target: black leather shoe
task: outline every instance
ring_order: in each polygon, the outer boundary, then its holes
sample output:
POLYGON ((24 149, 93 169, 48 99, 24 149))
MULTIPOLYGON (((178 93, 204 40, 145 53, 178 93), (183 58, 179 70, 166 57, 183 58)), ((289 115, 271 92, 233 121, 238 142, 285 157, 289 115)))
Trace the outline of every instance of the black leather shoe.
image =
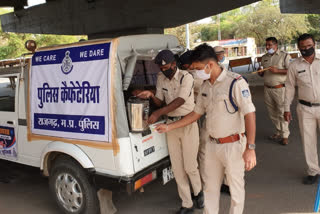
POLYGON ((318 176, 319 175, 314 175, 316 176, 308 176, 303 179, 303 184, 310 185, 316 183, 318 179, 317 180, 318 176))
POLYGON ((194 213, 194 209, 193 208, 189 208, 181 207, 179 211, 175 213, 178 214, 193 214, 194 213))
POLYGON ((203 191, 200 191, 197 196, 192 195, 192 199, 194 203, 194 207, 198 209, 200 209, 204 208, 204 195, 203 191))
POLYGON ((230 190, 228 185, 222 184, 221 187, 220 191, 221 193, 225 193, 229 195, 230 195, 230 190))

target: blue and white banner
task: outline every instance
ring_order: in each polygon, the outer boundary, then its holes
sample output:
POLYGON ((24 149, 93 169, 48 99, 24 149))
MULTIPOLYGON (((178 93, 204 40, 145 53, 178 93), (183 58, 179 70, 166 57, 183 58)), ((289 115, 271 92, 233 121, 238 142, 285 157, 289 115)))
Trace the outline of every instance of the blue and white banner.
POLYGON ((111 43, 105 43, 76 47, 72 47, 54 50, 36 52, 32 58, 30 93, 31 113, 31 132, 33 134, 72 139, 95 141, 110 142, 112 138, 110 112, 110 81, 109 56, 111 48, 111 43))

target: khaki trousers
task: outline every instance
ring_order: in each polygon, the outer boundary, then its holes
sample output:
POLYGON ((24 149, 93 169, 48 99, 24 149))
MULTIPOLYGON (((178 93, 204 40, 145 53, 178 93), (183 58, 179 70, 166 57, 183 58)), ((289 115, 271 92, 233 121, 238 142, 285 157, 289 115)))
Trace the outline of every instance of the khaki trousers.
POLYGON ((299 123, 300 130, 305 157, 307 165, 307 171, 308 175, 315 176, 316 174, 320 174, 320 170, 319 166, 317 148, 317 130, 320 126, 320 107, 311 107, 305 106, 301 104, 297 104, 297 112, 299 123))
POLYGON ((244 180, 244 176, 245 164, 242 156, 246 146, 246 137, 241 137, 240 141, 232 143, 220 144, 213 142, 208 138, 203 149, 204 154, 204 158, 201 163, 202 165, 200 173, 204 182, 203 186, 205 202, 204 214, 218 214, 219 212, 220 188, 226 174, 226 177, 230 188, 231 198, 231 204, 229 214, 241 214, 243 213, 245 197, 244 180))
POLYGON ((289 134, 290 134, 288 124, 289 123, 285 121, 283 116, 284 112, 284 103, 285 87, 280 88, 276 89, 264 87, 264 93, 265 103, 271 120, 275 126, 276 128, 276 134, 280 135, 284 138, 288 138, 289 134))
MULTIPOLYGON (((209 139, 209 136, 207 132, 205 126, 206 128, 206 122, 207 121, 203 120, 202 125, 200 129, 200 143, 198 156, 199 168, 201 179, 203 184, 204 182, 202 177, 202 173, 204 170, 204 166, 203 162, 205 158, 206 141, 209 139)), ((227 177, 225 175, 224 177, 223 184, 228 185, 227 177)))
POLYGON ((176 129, 167 133, 168 145, 169 153, 173 171, 176 181, 178 187, 178 191, 179 195, 182 200, 182 206, 188 208, 193 207, 193 202, 191 198, 191 192, 190 190, 189 179, 193 190, 194 195, 198 195, 202 188, 199 170, 198 169, 198 165, 197 158, 199 147, 199 131, 198 126, 196 121, 188 126, 176 129))
POLYGON ((203 167, 202 161, 203 163, 205 152, 205 143, 207 140, 209 136, 206 130, 206 121, 204 117, 202 121, 201 120, 200 133, 200 139, 199 144, 200 142, 198 156, 199 166, 200 174, 201 178, 202 176, 201 172, 203 171, 202 167, 203 167))

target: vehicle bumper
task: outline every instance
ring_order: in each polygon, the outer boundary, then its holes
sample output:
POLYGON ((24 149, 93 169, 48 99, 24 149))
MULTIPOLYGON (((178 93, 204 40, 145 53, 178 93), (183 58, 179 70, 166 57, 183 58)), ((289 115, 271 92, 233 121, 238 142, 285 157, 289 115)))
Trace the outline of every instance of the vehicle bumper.
POLYGON ((172 165, 171 164, 169 157, 166 157, 150 166, 137 173, 131 177, 123 177, 119 176, 119 177, 110 176, 105 174, 101 174, 94 172, 92 173, 93 181, 97 188, 98 189, 103 188, 107 189, 111 191, 121 191, 125 190, 128 194, 131 194, 136 191, 135 186, 135 182, 149 174, 155 171, 157 176, 156 175, 156 179, 141 186, 140 188, 158 179, 162 179, 162 170, 172 165))

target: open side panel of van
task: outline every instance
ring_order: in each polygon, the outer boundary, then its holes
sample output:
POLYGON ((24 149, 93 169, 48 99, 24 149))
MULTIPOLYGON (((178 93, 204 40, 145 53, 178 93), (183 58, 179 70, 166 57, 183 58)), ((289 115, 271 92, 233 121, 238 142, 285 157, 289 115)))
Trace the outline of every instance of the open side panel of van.
POLYGON ((131 142, 132 144, 132 148, 134 167, 135 172, 139 172, 142 169, 162 159, 167 156, 168 156, 168 151, 166 141, 166 136, 167 135, 156 132, 152 127, 151 130, 148 130, 142 133, 130 133, 131 142))
MULTIPOLYGON (((136 173, 147 167, 168 156, 168 152, 166 140, 166 135, 158 133, 154 130, 154 123, 146 130, 140 133, 130 132, 129 136, 130 136, 134 166, 134 169, 136 173)), ((137 60, 129 88, 125 93, 125 98, 126 102, 133 94, 134 96, 137 92, 141 90, 151 90, 155 92, 158 73, 160 70, 158 66, 154 64, 153 60, 137 60)), ((150 100, 150 114, 158 108, 150 100)))

